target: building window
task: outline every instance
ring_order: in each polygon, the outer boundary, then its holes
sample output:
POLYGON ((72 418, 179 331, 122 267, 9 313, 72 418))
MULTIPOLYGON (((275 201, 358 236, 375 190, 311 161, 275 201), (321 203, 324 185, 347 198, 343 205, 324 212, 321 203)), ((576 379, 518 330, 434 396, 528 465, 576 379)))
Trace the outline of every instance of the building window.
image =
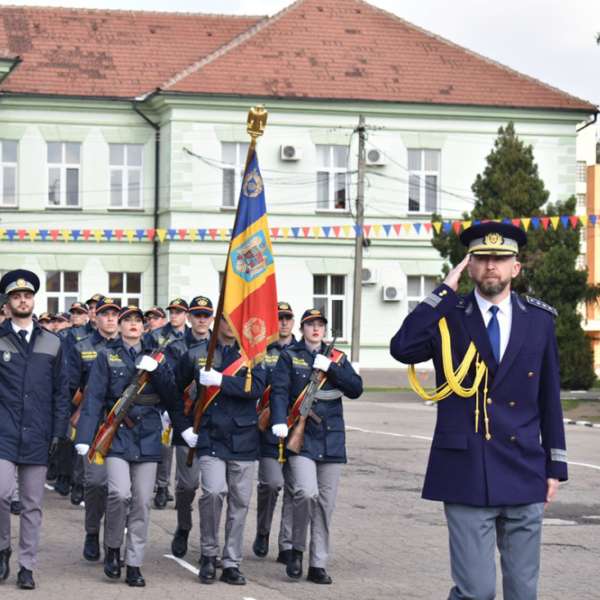
POLYGON ((347 210, 349 203, 349 178, 347 170, 348 152, 348 147, 341 145, 317 145, 317 209, 324 210, 347 210))
POLYGON ((226 164, 223 170, 223 187, 222 206, 227 207, 235 207, 239 196, 242 179, 249 143, 225 142, 222 145, 222 162, 226 164))
POLYGON ((142 162, 143 146, 139 144, 109 144, 110 177, 110 208, 142 208, 142 201, 141 185, 142 179, 142 162))
POLYGON ((345 299, 346 277, 343 275, 313 275, 313 303, 314 307, 322 311, 328 320, 328 324, 333 337, 337 337, 341 339, 345 339, 345 299))
POLYGON ((47 142, 48 162, 48 205, 52 207, 78 207, 80 203, 79 195, 80 185, 80 156, 81 144, 73 142, 47 142))
POLYGON ((417 212, 432 213, 438 211, 439 182, 440 174, 440 151, 427 149, 408 149, 409 188, 408 212, 417 212))
POLYGON ((109 279, 108 288, 110 296, 118 303, 122 306, 129 305, 141 306, 141 273, 121 272, 108 272, 109 279))
POLYGON ((72 304, 78 300, 79 296, 79 272, 75 271, 46 271, 46 281, 47 311, 53 313, 68 311, 72 304))
POLYGON ((576 212, 578 213, 585 212, 587 203, 586 200, 586 194, 578 194, 576 195, 577 201, 577 208, 576 212))
POLYGON ((434 290, 437 285, 437 277, 420 275, 415 276, 409 275, 407 278, 407 291, 408 311, 409 313, 430 293, 434 290))
POLYGON ((577 161, 576 166, 576 177, 578 183, 587 183, 587 165, 585 161, 577 161))
POLYGON ((17 202, 16 190, 17 172, 17 142, 10 140, 0 140, 0 206, 16 206, 17 202))

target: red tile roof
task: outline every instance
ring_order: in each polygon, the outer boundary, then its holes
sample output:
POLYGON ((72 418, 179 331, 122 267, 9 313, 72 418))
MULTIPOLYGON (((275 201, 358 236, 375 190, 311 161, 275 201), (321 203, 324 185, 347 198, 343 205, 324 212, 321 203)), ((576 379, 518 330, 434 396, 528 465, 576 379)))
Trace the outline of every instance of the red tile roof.
POLYGON ((133 98, 160 87, 164 92, 290 98, 387 101, 392 102, 544 108, 595 112, 594 105, 485 58, 359 0, 299 0, 270 19, 215 15, 42 8, 0 7, 0 55, 21 57, 22 61, 0 85, 0 91, 50 94, 133 98))
POLYGON ((241 40, 223 55, 208 60, 193 72, 165 86, 169 91, 182 92, 270 96, 286 98, 349 99, 399 102, 567 109, 595 112, 594 105, 485 58, 409 23, 398 17, 359 0, 299 0, 263 24, 253 36, 241 40))
POLYGON ((22 61, 0 86, 0 91, 64 95, 132 98, 151 91, 177 72, 208 54, 257 22, 261 17, 119 11, 5 6, 0 8, 0 55, 10 56, 19 55, 22 61))

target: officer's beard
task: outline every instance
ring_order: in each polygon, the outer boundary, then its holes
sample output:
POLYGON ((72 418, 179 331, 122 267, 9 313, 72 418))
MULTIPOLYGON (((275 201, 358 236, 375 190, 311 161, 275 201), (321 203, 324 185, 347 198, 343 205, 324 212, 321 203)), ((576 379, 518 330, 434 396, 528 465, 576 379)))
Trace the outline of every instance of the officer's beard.
POLYGON ((502 293, 509 286, 511 279, 506 280, 486 281, 485 280, 478 283, 477 287, 482 296, 490 298, 495 297, 502 293))
POLYGON ((33 308, 29 309, 20 310, 20 309, 13 307, 11 307, 11 314, 14 318, 21 319, 25 319, 30 317, 33 313, 33 308))

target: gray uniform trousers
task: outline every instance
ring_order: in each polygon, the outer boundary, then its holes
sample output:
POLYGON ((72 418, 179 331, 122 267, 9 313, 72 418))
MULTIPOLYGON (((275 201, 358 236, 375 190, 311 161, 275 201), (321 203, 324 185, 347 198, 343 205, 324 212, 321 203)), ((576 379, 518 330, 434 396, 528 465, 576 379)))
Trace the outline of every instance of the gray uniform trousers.
POLYGON ((198 457, 195 453, 192 466, 188 467, 186 463, 189 447, 187 446, 175 446, 176 467, 175 490, 175 495, 177 514, 177 528, 188 531, 192 529, 192 517, 191 519, 192 506, 196 492, 200 484, 200 465, 198 457))
POLYGON ((326 568, 329 555, 330 541, 330 528, 335 502, 339 480, 343 464, 318 462, 303 456, 290 456, 289 460, 292 472, 294 484, 293 505, 293 532, 292 537, 294 549, 304 551, 306 546, 306 540, 309 524, 311 533, 309 559, 309 567, 326 568))
POLYGON ((15 470, 15 483, 13 493, 11 499, 12 503, 13 502, 19 501, 19 494, 18 477, 17 470, 15 470))
POLYGON ((161 461, 158 465, 157 469, 156 484, 159 487, 163 487, 168 488, 170 483, 170 479, 172 466, 174 447, 170 445, 168 447, 161 443, 161 461))
POLYGON ((125 563, 129 566, 141 567, 143 563, 145 544, 147 540, 150 510, 157 466, 157 462, 131 463, 123 459, 109 456, 106 460, 106 464, 108 479, 108 495, 105 525, 105 544, 111 548, 118 548, 123 544, 124 531, 127 523, 127 533, 125 563))
POLYGON ((73 464, 72 483, 77 484, 84 486, 84 468, 85 470, 84 462, 87 462, 87 457, 76 454, 73 464))
POLYGON ((239 567, 242 557, 243 537, 245 522, 252 494, 255 466, 255 461, 227 461, 211 456, 203 456, 199 458, 201 477, 202 495, 199 500, 201 555, 206 556, 218 556, 218 537, 220 520, 224 499, 227 498, 227 508, 223 556, 223 568, 239 567))
POLYGON ((451 568, 452 576, 455 586, 450 590, 449 600, 493 600, 496 596, 495 545, 499 548, 503 580, 503 600, 536 600, 540 561, 541 530, 544 511, 543 502, 527 505, 492 507, 475 507, 457 504, 444 504, 449 533, 451 568))
POLYGON ((271 529, 274 512, 280 490, 283 488, 283 500, 279 533, 278 544, 280 551, 292 549, 293 494, 293 480, 291 468, 288 460, 282 464, 276 459, 269 457, 261 457, 259 463, 257 491, 257 534, 262 535, 268 535, 271 529))
POLYGON ((0 551, 10 547, 11 538, 10 523, 11 516, 10 509, 10 503, 13 496, 15 484, 15 473, 18 473, 18 483, 20 499, 22 510, 20 516, 19 545, 19 564, 26 569, 33 570, 35 566, 39 542, 42 517, 42 501, 44 493, 44 485, 46 480, 47 466, 37 465, 19 465, 4 459, 0 459, 0 551))
POLYGON ((89 534, 99 534, 101 521, 106 511, 107 497, 107 469, 106 464, 101 464, 90 463, 85 455, 83 464, 84 468, 84 492, 85 514, 85 531, 89 534))

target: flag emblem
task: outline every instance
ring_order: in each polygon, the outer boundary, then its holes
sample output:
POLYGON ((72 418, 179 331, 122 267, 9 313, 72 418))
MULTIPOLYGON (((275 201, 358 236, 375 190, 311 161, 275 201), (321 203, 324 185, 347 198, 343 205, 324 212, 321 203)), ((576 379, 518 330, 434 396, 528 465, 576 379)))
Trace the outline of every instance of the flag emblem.
POLYGON ((266 241, 264 231, 260 230, 246 240, 244 240, 236 247, 232 249, 232 258, 233 270, 238 276, 243 278, 246 282, 250 282, 263 274, 266 270, 273 262, 273 257, 266 241))
POLYGON ((255 168, 248 172, 244 177, 242 187, 242 193, 249 198, 253 198, 257 197, 262 193, 263 189, 263 183, 262 178, 257 168, 255 168))

